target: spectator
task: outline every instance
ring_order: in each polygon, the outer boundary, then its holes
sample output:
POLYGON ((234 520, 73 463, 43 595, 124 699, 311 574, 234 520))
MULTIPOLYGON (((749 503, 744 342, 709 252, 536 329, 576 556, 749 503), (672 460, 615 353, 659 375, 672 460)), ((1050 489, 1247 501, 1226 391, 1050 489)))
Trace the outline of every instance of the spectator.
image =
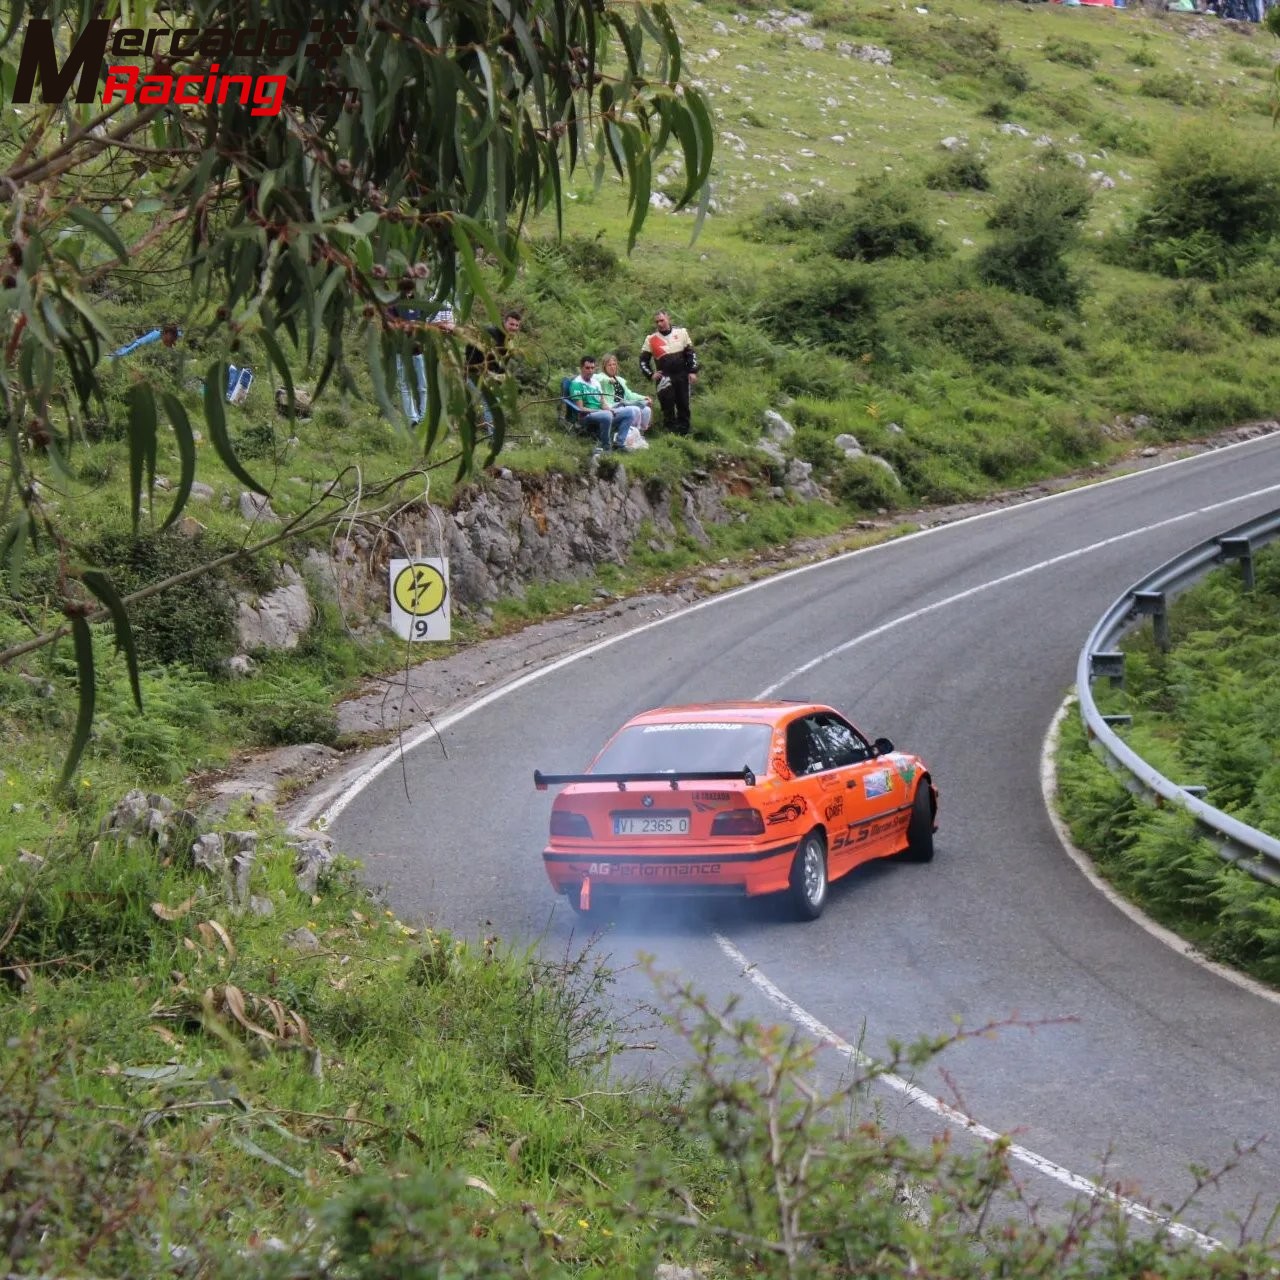
POLYGON ((612 410, 605 404, 605 394, 596 380, 596 359, 585 355, 580 362, 579 374, 569 382, 568 396, 579 409, 582 423, 595 428, 600 449, 623 448, 627 433, 639 418, 635 408, 627 405, 612 410))
POLYGON ((521 311, 513 308, 504 312, 502 326, 485 326, 484 332, 491 342, 487 350, 470 343, 466 346, 465 359, 469 386, 479 397, 483 422, 488 430, 492 430, 493 423, 492 414, 486 399, 479 390, 478 383, 482 377, 501 376, 505 374, 510 353, 508 343, 522 330, 523 318, 521 311))
POLYGON ((608 407, 631 406, 636 408, 638 415, 638 425, 641 432, 648 432, 652 414, 652 398, 633 391, 619 375, 619 362, 616 353, 610 353, 603 358, 601 371, 594 379, 604 393, 605 403, 608 407))
MULTIPOLYGON (((412 350, 412 363, 415 375, 416 395, 409 387, 403 362, 399 356, 396 360, 397 381, 403 412, 412 425, 417 425, 425 414, 427 387, 425 361, 420 343, 415 343, 412 350)), ((447 336, 455 331, 455 319, 452 303, 445 303, 432 317, 428 324, 441 330, 447 336)), ((417 327, 420 323, 421 312, 413 309, 392 308, 393 312, 397 317, 408 321, 417 327)))
POLYGON ((683 328, 673 328, 668 313, 664 310, 655 313, 655 331, 646 337, 641 350, 640 365, 645 377, 654 382, 663 414, 664 428, 687 435, 690 428, 690 386, 697 381, 698 362, 688 332, 683 328))

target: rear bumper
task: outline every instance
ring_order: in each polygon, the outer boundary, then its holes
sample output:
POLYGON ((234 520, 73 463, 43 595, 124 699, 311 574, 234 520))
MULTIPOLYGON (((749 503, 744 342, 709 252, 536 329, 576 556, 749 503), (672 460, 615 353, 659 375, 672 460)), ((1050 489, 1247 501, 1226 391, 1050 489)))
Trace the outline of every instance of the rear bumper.
POLYGON ((552 846, 543 850, 544 865, 553 888, 559 893, 576 893, 588 878, 595 893, 657 892, 662 894, 715 895, 758 895, 786 890, 797 842, 790 841, 752 850, 707 847, 675 853, 668 849, 608 849, 552 846))

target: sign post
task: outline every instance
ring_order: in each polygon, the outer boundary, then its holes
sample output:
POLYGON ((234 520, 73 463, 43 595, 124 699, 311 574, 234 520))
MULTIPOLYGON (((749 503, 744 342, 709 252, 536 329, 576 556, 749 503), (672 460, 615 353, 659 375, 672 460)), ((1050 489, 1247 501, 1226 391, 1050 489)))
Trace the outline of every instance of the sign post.
POLYGON ((447 557, 413 559, 391 559, 389 569, 391 626, 399 637, 412 641, 448 641, 451 637, 451 604, 449 590, 447 557))

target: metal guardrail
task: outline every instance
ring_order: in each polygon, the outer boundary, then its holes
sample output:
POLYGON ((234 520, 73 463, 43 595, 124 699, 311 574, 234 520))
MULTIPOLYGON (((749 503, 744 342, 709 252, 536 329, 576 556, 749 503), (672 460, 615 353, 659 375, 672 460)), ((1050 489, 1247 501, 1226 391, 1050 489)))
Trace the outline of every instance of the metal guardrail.
POLYGON ((1251 827, 1199 799, 1207 788, 1193 784, 1180 785, 1167 779, 1133 751, 1112 729, 1112 723, 1128 723, 1131 717, 1100 714, 1092 695, 1092 680, 1109 677, 1114 684, 1123 684, 1125 654, 1117 648, 1119 640, 1151 616, 1157 645, 1168 648, 1168 605, 1172 597, 1221 564, 1240 561, 1247 590, 1253 587, 1253 550, 1280 536, 1280 510, 1231 529, 1176 556, 1135 584, 1110 607, 1092 630, 1079 657, 1076 682, 1082 717, 1091 744, 1101 751, 1109 763, 1128 773, 1129 790, 1152 797, 1157 806, 1169 802, 1188 810, 1224 859, 1234 862, 1255 877, 1280 887, 1280 840, 1251 827))

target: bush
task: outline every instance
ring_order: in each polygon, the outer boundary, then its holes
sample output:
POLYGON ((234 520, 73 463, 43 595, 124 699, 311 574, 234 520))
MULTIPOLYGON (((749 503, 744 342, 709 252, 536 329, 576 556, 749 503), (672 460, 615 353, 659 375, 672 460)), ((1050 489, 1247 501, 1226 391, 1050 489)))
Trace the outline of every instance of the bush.
POLYGON ((1042 166, 1017 179, 988 220, 988 226, 997 232, 993 242, 978 255, 978 271, 983 280, 1035 298, 1051 306, 1075 307, 1083 287, 1064 261, 1066 252, 1078 242, 1080 223, 1089 209, 1092 192, 1086 177, 1072 166, 1054 164, 1042 166))
MULTIPOLYGON (((1125 152, 1137 156, 1148 156, 1153 148, 1148 130, 1142 123, 1122 116, 1109 114, 1093 117, 1083 125, 1084 136, 1097 147, 1125 152)), ((1101 77, 1095 77, 1095 82, 1100 82, 1101 77)))
POLYGON ((848 207, 845 200, 825 192, 816 192, 805 196, 796 203, 779 200, 770 201, 751 219, 746 232, 749 238, 761 241, 791 240, 802 234, 826 231, 834 222, 848 216, 848 207))
POLYGON ((1060 368, 1066 360, 1061 342, 1045 331, 1047 318, 1040 304, 995 288, 976 288, 939 295, 911 309, 901 319, 908 334, 917 341, 933 343, 970 364, 1016 367, 1060 368))
POLYGON ((1117 252, 1136 257, 1147 268, 1168 275, 1193 275, 1212 278, 1229 274, 1256 254, 1280 229, 1280 152, 1272 141, 1245 141, 1242 137, 1206 127, 1181 135, 1159 161, 1146 203, 1118 244, 1117 252))
POLYGON ((850 208, 835 225, 828 239, 828 245, 833 255, 839 259, 869 262, 891 257, 935 257, 944 251, 943 244, 916 189, 900 184, 877 184, 863 184, 850 208))
MULTIPOLYGON (((873 280, 859 269, 833 264, 820 274, 792 281, 764 304, 763 318, 798 342, 827 347, 836 352, 855 357, 877 349, 883 344, 873 280)), ((800 390, 826 395, 815 387, 803 385, 800 390)))
POLYGON ((256 678, 234 687, 228 701, 256 745, 268 746, 313 743, 332 744, 338 737, 337 719, 332 704, 332 691, 319 678, 304 671, 279 670, 275 672, 265 671, 256 678))
MULTIPOLYGON (((230 584, 221 571, 213 570, 130 606, 131 625, 141 660, 181 666, 212 673, 234 652, 236 611, 230 584)), ((191 539, 172 530, 141 535, 136 539, 124 534, 109 534, 87 548, 89 562, 109 572, 121 597, 165 578, 195 569, 231 548, 212 545, 203 534, 191 539)))
POLYGON ((967 149, 950 153, 929 171, 925 178, 925 185, 932 189, 947 191, 969 190, 986 191, 990 189, 990 179, 985 160, 967 149))
POLYGON ((1092 46, 1082 41, 1066 37, 1052 37, 1044 43, 1044 53, 1048 60, 1085 69, 1091 69, 1096 66, 1099 60, 1099 54, 1092 46))
POLYGON ((904 494, 902 486, 884 464, 867 457, 843 459, 837 466, 831 480, 831 488, 840 501, 860 511, 892 510, 901 504, 904 494))
POLYGON ((1143 78, 1138 87, 1138 92, 1144 96, 1170 101, 1187 107, 1201 107, 1209 105, 1214 100, 1210 89, 1185 71, 1157 71, 1143 78))

